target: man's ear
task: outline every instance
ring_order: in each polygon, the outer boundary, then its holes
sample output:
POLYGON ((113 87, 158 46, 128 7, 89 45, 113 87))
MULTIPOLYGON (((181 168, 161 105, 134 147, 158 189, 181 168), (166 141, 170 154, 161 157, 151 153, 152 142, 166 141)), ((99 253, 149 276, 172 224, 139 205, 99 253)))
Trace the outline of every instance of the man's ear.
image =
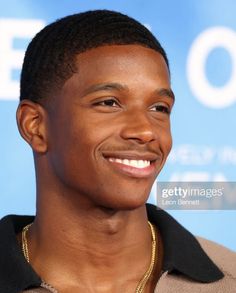
POLYGON ((19 105, 17 109, 16 116, 18 128, 21 135, 32 148, 34 152, 39 153, 46 153, 48 148, 47 142, 46 127, 46 119, 47 117, 45 109, 39 104, 33 102, 29 100, 22 100, 19 105))

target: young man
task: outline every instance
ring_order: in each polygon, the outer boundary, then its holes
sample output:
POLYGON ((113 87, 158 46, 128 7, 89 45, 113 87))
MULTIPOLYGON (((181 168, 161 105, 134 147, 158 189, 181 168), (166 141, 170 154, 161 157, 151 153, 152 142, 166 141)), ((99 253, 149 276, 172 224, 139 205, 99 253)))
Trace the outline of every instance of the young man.
POLYGON ((174 103, 174 95, 171 89, 168 62, 165 52, 153 35, 137 21, 119 13, 108 11, 93 11, 66 17, 48 26, 36 35, 27 49, 21 77, 21 101, 17 111, 17 120, 20 133, 33 149, 37 187, 37 202, 36 217, 22 216, 8 216, 0 221, 1 246, 0 269, 0 293, 35 292, 57 292, 61 293, 88 292, 206 292, 235 292, 235 255, 226 249, 206 241, 201 243, 212 257, 212 262, 194 237, 165 212, 145 203, 155 179, 161 170, 171 149, 170 113, 174 103))

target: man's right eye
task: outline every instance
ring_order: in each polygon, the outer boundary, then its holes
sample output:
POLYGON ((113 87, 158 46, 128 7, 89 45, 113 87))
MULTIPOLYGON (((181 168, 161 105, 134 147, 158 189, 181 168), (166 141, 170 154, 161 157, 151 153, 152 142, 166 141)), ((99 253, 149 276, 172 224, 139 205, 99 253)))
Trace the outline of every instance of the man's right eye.
POLYGON ((115 99, 105 99, 107 100, 100 101, 95 103, 95 105, 100 106, 115 107, 119 106, 118 103, 115 99))

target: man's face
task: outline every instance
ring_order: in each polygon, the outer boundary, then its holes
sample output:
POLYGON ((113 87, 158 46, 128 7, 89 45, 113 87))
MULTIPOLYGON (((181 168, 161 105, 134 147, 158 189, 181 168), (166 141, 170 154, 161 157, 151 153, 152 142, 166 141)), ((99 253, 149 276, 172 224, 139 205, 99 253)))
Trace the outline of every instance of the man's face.
POLYGON ((99 206, 115 209, 129 209, 136 208, 144 204, 147 199, 154 181, 163 166, 171 148, 170 117, 169 113, 173 105, 173 99, 167 66, 162 56, 156 51, 137 45, 113 45, 92 49, 77 56, 77 72, 64 85, 59 95, 55 97, 54 108, 49 117, 48 129, 49 133, 49 150, 47 154, 50 164, 63 192, 66 196, 85 200, 99 206))

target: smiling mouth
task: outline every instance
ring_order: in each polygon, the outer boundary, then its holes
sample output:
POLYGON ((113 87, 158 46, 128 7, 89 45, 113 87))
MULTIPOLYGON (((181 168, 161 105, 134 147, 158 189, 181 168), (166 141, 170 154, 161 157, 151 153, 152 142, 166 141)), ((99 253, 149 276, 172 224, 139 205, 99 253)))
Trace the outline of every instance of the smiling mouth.
POLYGON ((156 172, 156 165, 155 163, 157 159, 152 158, 140 158, 140 154, 139 156, 135 158, 135 156, 130 154, 126 157, 123 153, 123 155, 117 155, 117 157, 116 157, 112 154, 108 156, 105 156, 105 158, 108 163, 114 171, 130 177, 137 178, 147 178, 155 176, 156 172))

